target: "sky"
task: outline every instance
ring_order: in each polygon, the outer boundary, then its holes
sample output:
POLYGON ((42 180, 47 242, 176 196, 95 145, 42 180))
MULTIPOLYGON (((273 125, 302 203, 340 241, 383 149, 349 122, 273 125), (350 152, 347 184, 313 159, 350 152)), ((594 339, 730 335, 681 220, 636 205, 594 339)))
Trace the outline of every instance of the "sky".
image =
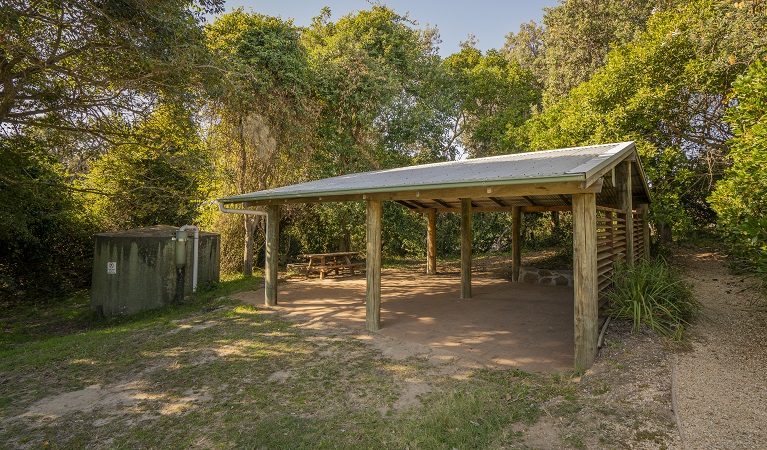
MULTIPOLYGON (((452 0, 384 0, 380 2, 391 8, 400 15, 407 13, 409 18, 416 21, 419 29, 428 26, 438 27, 442 42, 440 46, 440 56, 445 57, 458 51, 460 42, 465 41, 473 34, 478 41, 476 46, 483 51, 493 48, 502 48, 505 42, 505 35, 511 32, 517 32, 521 23, 533 20, 540 23, 544 13, 542 8, 558 6, 559 0, 466 0, 459 2, 452 0)), ((372 5, 365 0, 226 0, 226 12, 241 6, 248 12, 252 11, 257 13, 289 19, 293 19, 296 26, 309 26, 312 18, 318 15, 324 6, 330 7, 332 13, 331 20, 335 21, 350 12, 369 9, 372 5)))

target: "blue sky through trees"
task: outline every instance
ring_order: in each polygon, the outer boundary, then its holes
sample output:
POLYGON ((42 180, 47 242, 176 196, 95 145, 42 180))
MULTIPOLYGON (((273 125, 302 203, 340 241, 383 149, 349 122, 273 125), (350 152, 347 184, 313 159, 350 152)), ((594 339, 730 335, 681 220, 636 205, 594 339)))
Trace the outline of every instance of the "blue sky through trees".
MULTIPOLYGON (((388 0, 383 3, 399 14, 409 13, 409 18, 417 22, 419 27, 435 26, 439 29, 442 42, 440 46, 440 55, 445 57, 458 51, 460 42, 468 40, 469 35, 474 35, 478 39, 477 47, 484 51, 493 48, 502 48, 505 41, 505 35, 511 32, 517 32, 520 24, 532 20, 540 22, 544 14, 543 7, 555 7, 560 3, 556 0, 508 0, 504 1, 488 0, 453 1, 449 0, 388 0)), ((365 0, 293 0, 279 1, 257 0, 226 0, 226 12, 241 6, 250 11, 286 19, 293 18, 296 25, 306 27, 325 5, 331 8, 333 21, 353 11, 368 9, 373 5, 365 0)))

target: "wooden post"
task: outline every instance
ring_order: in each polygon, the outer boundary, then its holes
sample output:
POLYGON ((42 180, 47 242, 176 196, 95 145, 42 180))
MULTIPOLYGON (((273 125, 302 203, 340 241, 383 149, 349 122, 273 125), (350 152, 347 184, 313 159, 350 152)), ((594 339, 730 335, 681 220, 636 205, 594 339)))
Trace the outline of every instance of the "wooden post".
POLYGON ((381 282, 381 242, 382 220, 382 202, 379 200, 367 200, 367 228, 366 237, 367 241, 366 252, 366 329, 369 331, 378 331, 380 326, 381 282))
POLYGON ((426 275, 436 275, 436 209, 429 209, 427 217, 427 256, 426 275))
POLYGON ((649 213, 649 205, 645 203, 640 205, 640 208, 642 212, 642 220, 644 247, 644 254, 643 256, 645 260, 650 260, 650 240, 649 213))
POLYGON ((521 262, 521 226, 522 214, 520 206, 514 206, 512 209, 512 282, 518 282, 521 262))
POLYGON ((268 306, 273 306, 277 304, 278 264, 279 232, 279 225, 280 215, 279 206, 273 205, 266 208, 267 215, 266 220, 266 246, 265 269, 265 304, 268 306))
POLYGON ((462 198, 461 201, 461 299, 469 299, 472 297, 471 290, 471 274, 472 244, 472 207, 470 198, 462 198))
POLYGON ((575 371, 580 374, 591 366, 597 356, 598 324, 598 292, 597 269, 596 226, 596 196, 592 193, 572 195, 573 216, 574 276, 574 305, 575 371))
POLYGON ((633 265, 634 261, 633 222, 632 187, 632 180, 631 161, 622 161, 616 167, 616 188, 617 192, 618 208, 626 211, 626 257, 628 265, 633 265))

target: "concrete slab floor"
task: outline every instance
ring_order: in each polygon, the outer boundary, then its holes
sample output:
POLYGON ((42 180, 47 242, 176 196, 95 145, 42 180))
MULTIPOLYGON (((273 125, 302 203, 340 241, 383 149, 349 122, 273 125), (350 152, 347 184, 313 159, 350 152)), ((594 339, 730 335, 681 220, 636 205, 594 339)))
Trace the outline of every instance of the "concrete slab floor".
MULTIPOLYGON (((437 351, 448 351, 461 358, 469 358, 481 366, 522 370, 530 372, 567 372, 572 370, 574 339, 573 312, 573 290, 569 287, 515 283, 502 279, 474 276, 472 282, 472 299, 460 300, 460 277, 455 274, 428 276, 389 269, 382 272, 381 330, 376 333, 397 340, 425 345, 437 351)), ((288 319, 306 317, 365 333, 365 276, 318 279, 294 279, 280 283, 278 290, 278 306, 272 308, 288 319)), ((234 295, 241 300, 263 308, 264 302, 263 290, 234 295)))

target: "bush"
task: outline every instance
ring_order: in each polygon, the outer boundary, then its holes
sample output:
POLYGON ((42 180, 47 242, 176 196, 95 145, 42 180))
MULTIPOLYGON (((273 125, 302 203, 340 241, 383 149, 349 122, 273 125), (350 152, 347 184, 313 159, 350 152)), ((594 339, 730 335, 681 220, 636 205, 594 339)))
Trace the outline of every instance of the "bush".
POLYGON ((96 228, 88 216, 82 213, 83 205, 81 200, 69 186, 64 168, 53 157, 46 155, 43 142, 22 136, 0 139, 0 306, 18 303, 43 300, 66 295, 89 284, 93 249, 92 236, 96 228))
POLYGON ((667 337, 677 340, 682 340, 684 328, 693 320, 700 310, 700 303, 693 297, 691 289, 682 281, 681 274, 662 260, 640 262, 633 266, 618 263, 614 275, 614 288, 607 293, 608 300, 607 313, 612 318, 633 321, 635 332, 643 324, 667 337))

